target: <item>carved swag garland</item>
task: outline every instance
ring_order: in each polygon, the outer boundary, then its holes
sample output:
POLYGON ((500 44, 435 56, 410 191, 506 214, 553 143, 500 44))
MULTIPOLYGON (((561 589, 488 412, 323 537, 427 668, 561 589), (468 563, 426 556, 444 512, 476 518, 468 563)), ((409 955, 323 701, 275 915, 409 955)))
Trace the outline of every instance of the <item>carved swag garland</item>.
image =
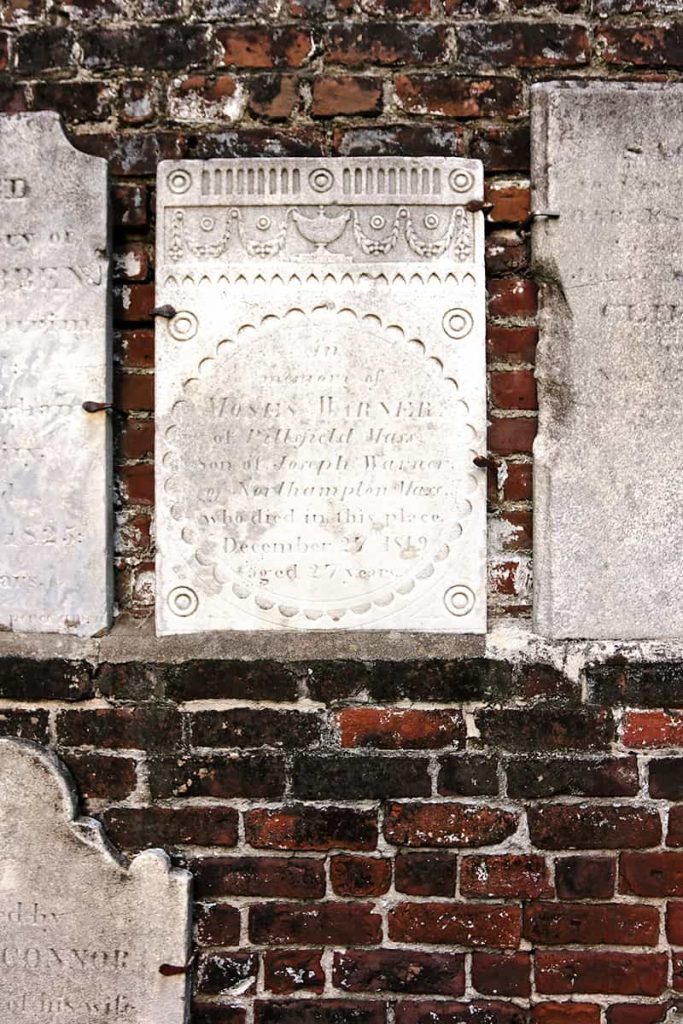
MULTIPOLYGON (((397 208, 390 231, 383 236, 370 236, 363 228, 356 209, 348 209, 333 217, 325 215, 325 206, 319 205, 317 214, 310 216, 295 208, 286 209, 283 222, 274 236, 264 239, 247 237, 242 210, 233 206, 224 211, 219 236, 215 235, 216 220, 210 216, 203 216, 200 221, 200 228, 213 234, 205 242, 188 234, 184 210, 174 210, 171 221, 168 256, 175 263, 188 254, 204 259, 217 259, 225 254, 235 234, 247 256, 265 258, 279 255, 285 247, 291 221, 301 237, 315 246, 314 255, 328 252, 328 246, 342 237, 350 222, 355 242, 362 253, 368 256, 387 256, 395 249, 402 235, 414 255, 424 259, 437 258, 449 252, 461 263, 473 259, 473 235, 471 219, 464 207, 454 207, 445 230, 439 237, 425 238, 418 232, 412 211, 404 206, 397 208)), ((370 216, 369 227, 379 232, 386 228, 386 219, 381 213, 370 216)), ((439 226, 439 217, 433 213, 427 213, 423 219, 424 226, 432 232, 439 226)), ((265 232, 272 226, 269 216, 261 215, 256 220, 256 227, 265 232)))

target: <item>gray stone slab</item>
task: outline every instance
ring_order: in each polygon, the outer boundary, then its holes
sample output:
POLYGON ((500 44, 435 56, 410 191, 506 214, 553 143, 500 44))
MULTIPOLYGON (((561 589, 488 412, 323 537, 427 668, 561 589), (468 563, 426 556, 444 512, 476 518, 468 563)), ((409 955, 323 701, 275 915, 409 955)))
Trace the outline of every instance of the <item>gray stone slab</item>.
POLYGON ((481 633, 485 628, 485 471, 472 463, 485 449, 483 216, 467 207, 484 195, 481 163, 456 159, 367 158, 164 162, 158 170, 157 305, 173 307, 174 317, 157 321, 157 626, 160 634, 223 630, 400 630, 481 633))
POLYGON ((107 412, 89 413, 81 407, 87 401, 100 403, 110 401, 109 264, 106 161, 77 152, 65 138, 56 113, 0 115, 0 628, 31 632, 53 632, 92 635, 111 622, 111 502, 110 431, 107 412))
POLYGON ((683 604, 680 581, 683 570, 683 478, 680 467, 683 444, 683 282, 681 193, 683 184, 683 86, 672 84, 549 83, 532 88, 533 209, 555 216, 536 220, 533 231, 534 262, 541 284, 540 344, 537 365, 540 417, 534 452, 534 613, 536 630, 551 637, 622 638, 663 638, 683 635, 683 604))
POLYGON ((97 821, 76 816, 77 803, 73 784, 58 760, 47 750, 26 742, 4 739, 0 740, 0 961, 3 970, 0 991, 0 1024, 55 1024, 59 1021, 98 1024, 111 1020, 123 1024, 183 1024, 186 1018, 187 975, 160 971, 162 965, 184 967, 188 961, 190 935, 189 872, 171 869, 167 856, 160 850, 145 851, 126 867, 106 840, 97 821))

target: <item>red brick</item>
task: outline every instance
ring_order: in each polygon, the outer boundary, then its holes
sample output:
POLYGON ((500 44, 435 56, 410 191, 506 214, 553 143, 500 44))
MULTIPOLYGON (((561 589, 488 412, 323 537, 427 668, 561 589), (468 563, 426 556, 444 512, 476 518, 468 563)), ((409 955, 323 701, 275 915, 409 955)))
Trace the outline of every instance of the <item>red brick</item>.
POLYGON ((563 900, 584 899, 610 899, 614 894, 616 879, 616 859, 600 857, 577 856, 557 859, 555 866, 555 878, 558 897, 563 900))
POLYGON ((545 858, 538 855, 523 855, 504 854, 462 857, 460 868, 460 891, 465 896, 528 899, 554 895, 545 858))
POLYGON ((670 943, 679 946, 683 946, 683 902, 672 901, 668 903, 666 918, 666 933, 670 943))
POLYGON ((298 899, 324 897, 326 885, 323 860, 310 858, 254 856, 234 857, 204 857, 193 862, 192 867, 195 880, 195 894, 198 898, 232 896, 276 897, 298 899))
POLYGON ((593 993, 658 996, 665 990, 667 982, 667 956, 663 954, 641 954, 621 952, 573 951, 536 953, 536 979, 537 991, 550 994, 593 993))
POLYGON ((503 125, 488 125, 478 130, 472 139, 469 155, 484 162, 488 173, 505 172, 523 172, 528 173, 530 160, 530 141, 528 125, 524 123, 514 123, 503 125))
POLYGON ((637 795, 640 789, 637 759, 634 755, 623 757, 605 757, 586 759, 573 757, 531 756, 509 760, 506 766, 508 781, 508 795, 513 798, 529 798, 534 799, 556 796, 580 796, 597 797, 637 795))
POLYGON ((137 127, 154 120, 157 115, 158 107, 158 95, 154 83, 141 79, 131 79, 120 84, 120 99, 118 113, 121 120, 125 124, 137 127))
POLYGON ((337 723, 341 733, 341 742, 343 747, 374 747, 382 749, 429 749, 464 744, 466 736, 464 721, 460 712, 383 709, 361 707, 345 709, 337 715, 337 723))
POLYGON ((664 1021, 667 1016, 669 1008, 668 1003, 651 1004, 619 1003, 608 1006, 606 1016, 607 1024, 659 1024, 664 1021))
POLYGON ((246 1009, 239 1006, 194 1000, 192 1004, 192 1024, 246 1024, 246 1009))
POLYGON ((257 1000, 255 1004, 255 1024, 386 1024, 386 1012, 385 1003, 378 1001, 360 1001, 355 1003, 332 999, 326 999, 321 1001, 310 999, 299 999, 290 1001, 264 1002, 257 1000))
POLYGON ((333 153, 344 156, 446 156, 463 155, 465 151, 462 126, 457 124, 413 125, 415 124, 383 125, 372 124, 365 127, 337 128, 333 134, 333 153))
POLYGON ((117 184, 112 191, 112 202, 115 228, 146 228, 148 221, 148 191, 145 185, 127 185, 117 184))
POLYGON ((211 59, 212 45, 206 26, 189 23, 186 18, 178 22, 157 23, 153 25, 138 21, 133 31, 123 27, 98 25, 79 34, 79 43, 84 67, 89 71, 128 68, 157 68, 163 70, 182 69, 189 65, 203 64, 211 59))
POLYGON ((534 845, 549 849, 601 849, 640 848, 658 845, 661 839, 661 822, 658 814, 646 808, 622 805, 616 806, 600 806, 581 803, 582 804, 547 805, 530 808, 528 814, 531 840, 534 845))
POLYGON ((488 433, 488 442, 490 450, 497 455, 523 454, 530 454, 537 429, 537 417, 496 418, 492 415, 488 433))
POLYGON ((397 891, 416 896, 454 896, 457 871, 457 863, 454 855, 431 853, 415 853, 397 854, 395 861, 395 887, 397 891))
POLYGON ((443 802, 436 804, 391 804, 388 810, 384 830, 387 841, 396 845, 442 847, 459 847, 491 845, 502 841, 513 833, 517 826, 517 815, 509 811, 458 803, 443 802))
POLYGON ((129 323, 145 321, 151 321, 154 305, 155 291, 153 283, 133 283, 129 284, 117 284, 114 288, 114 316, 116 320, 125 323, 129 323))
POLYGON ((212 903, 207 905, 197 904, 195 911, 195 925, 198 942, 203 945, 233 946, 239 944, 241 923, 239 910, 235 907, 222 903, 212 903))
POLYGON ((266 708, 233 708, 226 710, 197 711, 188 716, 193 746, 201 747, 247 748, 264 747, 294 749, 316 745, 321 739, 322 721, 321 716, 314 712, 285 711, 266 708))
POLYGON ((203 756, 179 756, 156 765, 149 779, 151 791, 156 799, 206 797, 217 799, 249 798, 254 799, 281 799, 285 789, 285 768, 283 758, 270 754, 257 753, 240 756, 209 755, 203 756))
POLYGON ((405 949, 387 949, 367 951, 355 950, 334 954, 333 979, 334 986, 346 992, 365 994, 379 992, 412 994, 463 995, 465 988, 464 954, 451 954, 427 953, 405 949))
POLYGON ((501 277, 511 274, 525 273, 530 263, 529 237, 516 229, 508 227, 489 232, 485 242, 485 261, 486 271, 489 277, 501 277))
MULTIPOLYGON (((0 112, 6 114, 13 114, 26 112, 28 109, 28 97, 26 85, 20 84, 16 84, 9 82, 0 82, 0 112)), ((0 71, 2 63, 2 42, 0 38, 0 71)))
POLYGON ((534 316, 537 310, 537 299, 538 289, 535 282, 525 279, 505 279, 501 280, 489 280, 488 285, 488 291, 489 297, 488 308, 490 316, 522 318, 534 316))
POLYGON ((609 64, 629 64, 641 66, 683 67, 683 26, 679 21, 665 25, 647 25, 610 26, 598 30, 597 42, 601 49, 603 59, 609 64))
POLYGON ((129 419, 124 424, 118 437, 118 449, 120 458, 136 460, 153 458, 155 434, 154 422, 150 420, 135 420, 129 419))
POLYGON ((683 954, 677 953, 672 954, 672 988, 676 991, 683 991, 683 954))
POLYGON ((638 749, 643 748, 663 748, 683 746, 683 712, 659 711, 630 711, 625 713, 622 728, 622 735, 624 744, 629 747, 638 749))
POLYGON ((530 214, 530 189, 528 185, 495 181, 485 183, 485 202, 492 205, 486 216, 487 221, 493 224, 524 224, 528 221, 530 214))
MULTIPOLYGON (((431 0, 360 0, 360 8, 363 13, 372 16, 405 17, 418 17, 431 14, 431 0)), ((337 7, 340 7, 339 0, 337 0, 337 7)))
POLYGON ((154 470, 152 465, 146 464, 138 464, 119 467, 117 471, 122 487, 123 492, 128 501, 135 504, 154 505, 154 470))
POLYGON ((75 778, 79 794, 85 799, 125 800, 133 792, 137 784, 137 762, 132 758, 95 752, 61 754, 62 758, 75 778))
POLYGON ((396 1008, 395 1024, 466 1024, 524 1024, 527 1015, 516 1004, 499 1001, 479 1001, 453 1002, 449 1000, 431 1002, 422 1000, 418 1002, 401 1001, 396 1008))
POLYGON ((254 953, 230 952, 222 950, 218 953, 201 951, 194 964, 193 977, 195 995, 199 997, 216 997, 236 991, 241 995, 254 995, 259 969, 259 956, 254 953))
POLYGON ((314 79, 311 112, 314 116, 329 117, 380 113, 382 109, 382 99, 383 91, 382 80, 374 77, 351 77, 347 76, 331 77, 322 77, 314 79))
POLYGON ((31 110, 58 110, 69 124, 106 120, 111 114, 112 102, 112 89, 108 83, 102 82, 78 81, 64 81, 36 82, 33 86, 33 100, 31 106, 31 110))
POLYGON ((247 842, 258 848, 304 850, 327 850, 338 848, 367 850, 375 848, 377 837, 376 812, 329 806, 324 808, 293 806, 280 809, 258 809, 245 812, 245 825, 247 842))
POLYGON ((649 897, 683 896, 683 852, 661 852, 639 853, 623 853, 620 859, 619 891, 649 897))
POLYGON ((324 945, 375 944, 381 940, 381 916, 373 912, 372 904, 350 903, 272 903, 250 906, 249 919, 249 933, 251 942, 256 944, 309 945, 324 945))
POLYGON ((601 944, 639 946, 657 944, 659 932, 659 911, 656 907, 643 906, 600 904, 580 904, 534 903, 524 907, 524 936, 534 945, 597 945, 601 944))
POLYGON ((384 858, 379 858, 339 855, 330 859, 330 878, 333 890, 338 896, 355 897, 366 897, 383 895, 391 885, 392 871, 391 860, 384 858))
POLYGON ((49 742, 49 735, 48 712, 43 710, 1 709, 0 714, 0 736, 8 736, 32 741, 44 744, 49 742))
POLYGON ((145 281, 149 275, 150 264, 149 253, 145 245, 140 242, 132 242, 126 245, 118 247, 113 254, 113 272, 115 280, 124 281, 145 281))
POLYGON ((670 758, 658 758, 650 760, 648 776, 650 796, 654 799, 662 799, 676 801, 683 801, 683 757, 674 757, 670 758))
POLYGON ((366 23, 343 22, 329 26, 325 42, 325 59, 329 62, 345 65, 375 64, 392 66, 410 63, 422 64, 437 63, 447 56, 447 34, 444 26, 414 23, 409 25, 394 24, 390 22, 366 23))
POLYGON ((397 104, 408 113, 424 115, 461 118, 515 116, 521 113, 523 108, 522 84, 511 77, 465 78, 448 74, 399 74, 394 79, 394 91, 397 104))
POLYGON ((498 764, 497 758, 481 755, 456 754, 441 757, 438 781, 438 793, 448 796, 478 796, 497 795, 499 791, 498 764))
POLYGON ((491 399, 494 405, 500 409, 511 409, 532 410, 537 407, 536 385, 533 370, 512 370, 508 371, 492 371, 489 376, 491 395, 491 399))
MULTIPOLYGON (((545 705, 528 708, 504 708, 486 709, 475 712, 475 721, 483 743, 497 749, 533 752, 538 751, 575 750, 588 751, 608 748, 614 736, 614 723, 610 712, 578 709, 560 710, 545 705)), ((509 512, 504 515, 508 521, 525 523, 521 517, 525 512, 515 513, 509 512), (510 520, 512 514, 519 515, 520 519, 510 520)), ((523 535, 521 539, 527 542, 531 539, 523 535)), ((514 762, 511 773, 514 781, 514 762)))
POLYGON ((479 63, 488 64, 494 67, 567 67, 587 64, 590 58, 590 43, 587 31, 583 25, 552 22, 469 22, 457 26, 456 35, 459 60, 466 64, 479 63))
POLYGON ((252 77, 249 83, 249 95, 248 106, 253 115, 271 120, 285 120, 292 116, 299 102, 299 81, 297 77, 292 75, 265 74, 252 77))
POLYGON ((187 154, 187 137, 179 131, 151 130, 150 131, 81 133, 72 139, 78 149, 104 158, 109 161, 111 173, 116 176, 129 177, 144 175, 150 176, 155 175, 159 161, 166 159, 181 159, 187 154))
POLYGON ((516 463, 508 462, 507 467, 507 474, 503 488, 504 501, 531 501, 533 492, 532 479, 533 468, 531 463, 516 463))
MULTIPOLYGON (((43 72, 49 70, 74 68, 77 63, 73 33, 63 26, 38 26, 29 28, 14 36, 12 41, 13 61, 16 71, 21 75, 43 72)), ((7 69, 8 52, 7 48, 9 37, 3 32, 0 36, 0 69, 7 69)))
POLYGON ((527 998, 531 992, 530 971, 530 957, 528 953, 499 954, 476 952, 472 956, 472 985, 479 992, 486 995, 509 996, 527 998))
POLYGON ((183 806, 179 807, 145 806, 111 808, 103 813, 103 818, 106 828, 116 844, 126 849, 135 850, 158 846, 175 847, 179 845, 233 847, 238 842, 238 813, 235 809, 217 806, 183 806))
POLYGON ((298 991, 321 993, 324 987, 325 975, 321 962, 321 955, 320 951, 304 950, 267 951, 264 956, 264 983, 266 989, 276 994, 289 994, 298 991))
POLYGON ((130 372, 122 372, 116 377, 114 402, 117 409, 121 411, 154 411, 154 375, 130 372))
POLYGON ((140 705, 136 707, 110 707, 91 710, 70 710, 57 712, 56 728, 60 743, 69 746, 93 746, 105 749, 156 749, 160 746, 171 747, 180 740, 180 719, 176 711, 164 705, 140 705))
POLYGON ((311 55, 313 44, 310 32, 293 26, 286 26, 271 28, 255 26, 237 26, 218 29, 217 37, 224 50, 223 64, 246 68, 258 68, 301 67, 311 55))
POLYGON ((154 331, 150 328, 140 328, 123 330, 117 334, 117 349, 121 363, 128 368, 152 368, 154 364, 154 331))
POLYGON ((389 936, 393 941, 472 946, 485 946, 495 948, 517 947, 521 937, 520 913, 518 908, 510 905, 480 904, 468 904, 452 902, 401 903, 389 913, 389 936))
POLYGON ((539 1003, 533 1006, 530 1020, 532 1024, 600 1024, 601 1016, 601 1006, 593 1004, 578 1003, 573 1002, 547 1002, 539 1003))
POLYGON ((429 774, 429 763, 427 759, 407 756, 388 758, 381 753, 353 753, 345 751, 339 756, 300 754, 293 763, 291 789, 293 797, 298 799, 331 801, 338 800, 402 798, 428 796, 431 792, 431 780, 429 774))

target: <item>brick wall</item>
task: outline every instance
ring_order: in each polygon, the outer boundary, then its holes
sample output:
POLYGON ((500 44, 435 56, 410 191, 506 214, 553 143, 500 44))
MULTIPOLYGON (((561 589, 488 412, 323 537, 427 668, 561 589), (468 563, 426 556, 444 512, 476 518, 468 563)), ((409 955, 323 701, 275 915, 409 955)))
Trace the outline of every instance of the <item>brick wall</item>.
MULTIPOLYGON (((558 648, 538 663, 474 658, 404 662, 99 662, 0 658, 0 733, 33 739, 56 748, 75 774, 85 809, 100 816, 124 851, 162 844, 196 874, 194 1024, 289 1024, 650 1024, 664 1020, 683 983, 683 663, 604 662, 585 665, 585 652, 558 648)), ((144 619, 153 604, 153 381, 154 173, 161 157, 343 154, 467 155, 483 159, 487 176, 490 446, 502 463, 490 482, 492 609, 518 616, 529 611, 531 537, 531 444, 535 430, 534 365, 536 292, 529 265, 528 102, 530 82, 547 77, 680 78, 683 67, 682 0, 217 0, 2 0, 0 7, 0 110, 59 109, 78 146, 111 160, 115 227, 116 333, 117 592, 120 610, 144 619)))
POLYGON ((0 659, 0 732, 52 744, 73 771, 86 809, 102 818, 113 840, 129 854, 160 844, 195 872, 195 963, 193 1024, 246 1024, 252 1011, 258 1024, 653 1024, 664 1020, 683 983, 683 663, 589 663, 575 680, 547 664, 474 659, 393 663, 192 661, 147 665, 0 659))

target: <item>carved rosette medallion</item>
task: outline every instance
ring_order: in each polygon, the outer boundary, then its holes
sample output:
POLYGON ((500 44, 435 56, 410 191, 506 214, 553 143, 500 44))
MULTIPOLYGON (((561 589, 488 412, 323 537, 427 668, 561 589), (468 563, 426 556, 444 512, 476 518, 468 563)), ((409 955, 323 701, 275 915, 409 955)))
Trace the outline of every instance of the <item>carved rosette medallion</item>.
POLYGON ((481 632, 485 627, 485 473, 472 464, 485 445, 483 227, 481 215, 469 208, 482 198, 482 167, 475 161, 374 158, 363 160, 264 160, 163 163, 159 171, 157 305, 172 304, 176 316, 157 324, 157 455, 158 627, 161 633, 233 629, 397 629, 437 632, 481 632))

